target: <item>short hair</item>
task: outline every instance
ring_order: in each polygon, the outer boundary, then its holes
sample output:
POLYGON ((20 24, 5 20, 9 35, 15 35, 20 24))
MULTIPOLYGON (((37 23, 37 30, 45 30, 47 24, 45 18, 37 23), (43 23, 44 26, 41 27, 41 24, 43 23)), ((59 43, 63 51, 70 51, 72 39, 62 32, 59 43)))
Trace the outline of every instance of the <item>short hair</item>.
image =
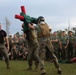
POLYGON ((74 33, 71 31, 69 31, 68 34, 70 33, 74 33))
POLYGON ((64 33, 66 31, 61 31, 64 33))

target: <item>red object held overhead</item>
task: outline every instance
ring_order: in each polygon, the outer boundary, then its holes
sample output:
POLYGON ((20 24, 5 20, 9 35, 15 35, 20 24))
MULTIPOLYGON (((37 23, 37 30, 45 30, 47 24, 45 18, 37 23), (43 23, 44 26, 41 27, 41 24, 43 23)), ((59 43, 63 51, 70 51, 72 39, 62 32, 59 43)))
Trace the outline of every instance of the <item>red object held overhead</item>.
MULTIPOLYGON (((24 20, 24 16, 18 15, 16 13, 15 18, 17 19, 24 20)), ((26 11, 24 6, 21 6, 21 12, 25 14, 26 14, 26 11)))
POLYGON ((20 15, 17 15, 16 13, 15 18, 17 19, 24 20, 24 17, 20 15))
POLYGON ((21 9, 22 13, 26 14, 26 11, 24 6, 21 6, 21 9))

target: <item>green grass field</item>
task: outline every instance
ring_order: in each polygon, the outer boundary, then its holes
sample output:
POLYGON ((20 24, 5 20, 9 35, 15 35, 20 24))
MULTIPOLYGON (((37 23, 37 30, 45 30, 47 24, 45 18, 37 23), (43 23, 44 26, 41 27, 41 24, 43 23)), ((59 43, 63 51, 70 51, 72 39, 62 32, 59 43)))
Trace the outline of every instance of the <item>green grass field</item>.
MULTIPOLYGON (((31 71, 25 71, 25 70, 28 66, 26 61, 10 61, 10 70, 6 69, 6 67, 5 62, 0 60, 0 75, 40 75, 40 69, 38 72, 34 72, 34 64, 33 66, 33 70, 31 71)), ((61 63, 60 65, 62 69, 62 75, 76 75, 76 63, 68 64, 63 64, 61 63)), ((49 62, 45 62, 45 65, 47 73, 46 75, 58 75, 60 74, 57 74, 56 68, 54 67, 53 63, 49 62)))

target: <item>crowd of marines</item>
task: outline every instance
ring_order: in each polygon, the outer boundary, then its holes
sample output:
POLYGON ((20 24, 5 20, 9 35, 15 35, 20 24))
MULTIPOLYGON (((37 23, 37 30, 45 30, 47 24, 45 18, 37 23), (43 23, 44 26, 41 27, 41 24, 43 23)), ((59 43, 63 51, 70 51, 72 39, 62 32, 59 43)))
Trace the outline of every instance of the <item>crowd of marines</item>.
POLYGON ((60 37, 57 35, 57 32, 54 32, 51 38, 51 41, 53 45, 55 52, 56 55, 59 61, 63 63, 67 63, 65 62, 69 63, 72 62, 70 60, 75 57, 76 57, 76 35, 75 37, 73 31, 69 31, 67 34, 66 31, 62 31, 60 37))

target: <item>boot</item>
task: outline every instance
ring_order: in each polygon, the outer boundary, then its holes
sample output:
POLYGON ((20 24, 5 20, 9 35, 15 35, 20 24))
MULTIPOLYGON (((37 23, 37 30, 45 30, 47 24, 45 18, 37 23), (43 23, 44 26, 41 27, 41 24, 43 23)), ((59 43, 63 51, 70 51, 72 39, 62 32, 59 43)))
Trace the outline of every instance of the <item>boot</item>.
POLYGON ((7 66, 6 69, 10 69, 11 68, 7 66))
POLYGON ((38 63, 36 64, 35 65, 35 71, 37 72, 38 71, 38 67, 39 63, 38 63))
POLYGON ((10 69, 9 64, 10 63, 6 63, 7 66, 6 69, 10 69))
POLYGON ((38 66, 36 66, 35 69, 36 73, 38 70, 38 66))
POLYGON ((58 74, 61 74, 62 73, 60 67, 58 70, 58 74))
POLYGON ((32 70, 32 67, 30 66, 25 70, 28 71, 32 70))
POLYGON ((41 73, 40 75, 45 75, 46 73, 45 69, 43 69, 42 68, 41 73))

